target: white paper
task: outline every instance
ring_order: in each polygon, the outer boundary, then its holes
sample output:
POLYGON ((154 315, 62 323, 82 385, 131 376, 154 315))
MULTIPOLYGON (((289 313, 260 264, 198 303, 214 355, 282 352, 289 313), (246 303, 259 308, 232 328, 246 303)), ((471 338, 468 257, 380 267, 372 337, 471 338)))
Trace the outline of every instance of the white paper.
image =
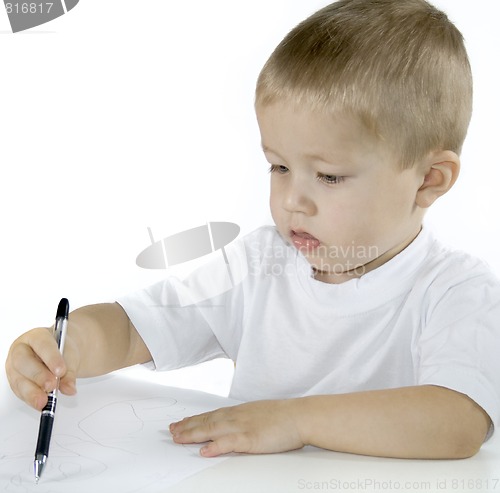
POLYGON ((225 398, 201 392, 162 386, 114 375, 100 378, 79 381, 77 397, 60 396, 57 409, 48 460, 39 483, 35 486, 33 464, 40 414, 30 409, 21 401, 15 402, 0 417, 0 491, 12 492, 63 493, 91 492, 96 493, 163 492, 170 486, 193 474, 218 463, 226 458, 204 458, 199 455, 200 445, 181 445, 173 443, 168 427, 171 422, 196 414, 238 403, 225 398))

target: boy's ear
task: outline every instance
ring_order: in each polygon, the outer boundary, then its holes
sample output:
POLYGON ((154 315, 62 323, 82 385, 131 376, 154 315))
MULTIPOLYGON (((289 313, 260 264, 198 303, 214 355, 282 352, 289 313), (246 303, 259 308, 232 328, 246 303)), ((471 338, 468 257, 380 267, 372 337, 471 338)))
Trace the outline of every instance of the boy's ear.
POLYGON ((426 160, 425 164, 423 181, 417 192, 416 199, 416 204, 422 208, 428 208, 441 196, 447 192, 454 184, 459 176, 460 166, 460 160, 457 154, 451 151, 440 151, 431 153, 426 160))

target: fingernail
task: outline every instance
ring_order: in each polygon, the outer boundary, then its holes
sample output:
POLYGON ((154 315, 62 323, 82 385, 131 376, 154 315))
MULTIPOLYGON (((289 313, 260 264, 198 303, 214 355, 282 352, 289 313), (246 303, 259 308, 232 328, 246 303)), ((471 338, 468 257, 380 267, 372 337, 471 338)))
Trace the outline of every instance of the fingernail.
POLYGON ((39 404, 39 400, 36 396, 33 400, 32 406, 36 409, 40 409, 42 407, 39 404))
POLYGON ((54 390, 54 386, 53 382, 47 381, 46 383, 45 381, 44 388, 45 392, 52 392, 50 391, 54 390))
POLYGON ((54 372, 55 376, 60 377, 62 375, 63 371, 62 367, 59 367, 55 368, 54 372))
POLYGON ((44 397, 37 396, 34 400, 34 407, 39 410, 41 409, 45 406, 46 402, 45 398, 44 397))

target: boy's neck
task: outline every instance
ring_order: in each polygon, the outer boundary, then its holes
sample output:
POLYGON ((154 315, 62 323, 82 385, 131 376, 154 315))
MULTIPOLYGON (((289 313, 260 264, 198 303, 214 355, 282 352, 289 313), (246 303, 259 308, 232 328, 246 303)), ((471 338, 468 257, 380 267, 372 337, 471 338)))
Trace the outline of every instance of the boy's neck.
POLYGON ((421 231, 422 227, 420 226, 416 233, 414 232, 407 236, 404 240, 374 259, 365 264, 357 266, 357 267, 341 273, 331 273, 319 271, 313 267, 313 277, 319 281, 332 284, 340 284, 350 280, 359 278, 383 265, 400 253, 408 246, 411 244, 421 231))

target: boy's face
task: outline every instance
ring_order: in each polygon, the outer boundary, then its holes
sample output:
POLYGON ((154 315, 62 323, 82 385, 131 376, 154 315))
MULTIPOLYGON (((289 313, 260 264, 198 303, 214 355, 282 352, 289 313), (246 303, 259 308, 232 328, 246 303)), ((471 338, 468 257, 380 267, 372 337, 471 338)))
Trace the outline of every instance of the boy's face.
POLYGON ((265 156, 271 165, 271 192, 270 205, 273 218, 281 235, 304 254, 315 270, 315 278, 326 282, 337 283, 357 277, 383 264, 402 250, 413 240, 420 230, 424 210, 415 205, 416 194, 424 178, 418 167, 401 171, 380 143, 353 119, 335 119, 330 115, 294 108, 284 103, 275 103, 269 106, 256 108, 265 156))

